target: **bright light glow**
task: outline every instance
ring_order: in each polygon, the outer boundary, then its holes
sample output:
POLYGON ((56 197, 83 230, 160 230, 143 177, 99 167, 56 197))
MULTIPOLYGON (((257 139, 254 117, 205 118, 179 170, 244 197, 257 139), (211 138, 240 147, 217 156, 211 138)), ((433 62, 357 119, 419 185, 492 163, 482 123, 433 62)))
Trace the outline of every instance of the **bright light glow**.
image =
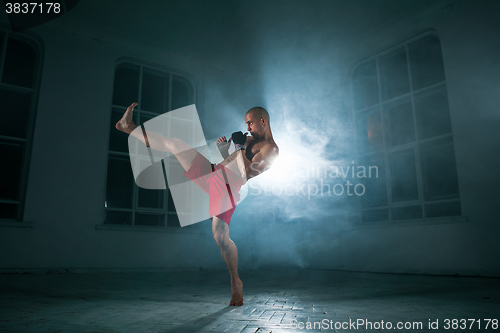
POLYGON ((298 185, 310 181, 310 178, 316 178, 318 173, 339 161, 328 160, 325 155, 325 148, 329 141, 328 137, 303 123, 296 118, 291 122, 284 123, 284 128, 276 131, 274 137, 279 147, 280 153, 271 168, 255 179, 255 183, 260 185, 271 184, 269 183, 285 186, 291 183, 298 185))

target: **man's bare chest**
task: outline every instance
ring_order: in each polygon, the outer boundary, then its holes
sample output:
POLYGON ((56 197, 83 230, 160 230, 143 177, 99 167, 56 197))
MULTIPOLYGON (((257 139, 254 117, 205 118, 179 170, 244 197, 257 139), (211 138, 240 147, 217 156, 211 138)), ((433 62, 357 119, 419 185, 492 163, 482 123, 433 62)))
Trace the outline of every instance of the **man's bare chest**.
POLYGON ((260 142, 253 139, 247 141, 247 145, 245 151, 246 157, 251 161, 256 154, 261 150, 264 144, 263 142, 260 142))

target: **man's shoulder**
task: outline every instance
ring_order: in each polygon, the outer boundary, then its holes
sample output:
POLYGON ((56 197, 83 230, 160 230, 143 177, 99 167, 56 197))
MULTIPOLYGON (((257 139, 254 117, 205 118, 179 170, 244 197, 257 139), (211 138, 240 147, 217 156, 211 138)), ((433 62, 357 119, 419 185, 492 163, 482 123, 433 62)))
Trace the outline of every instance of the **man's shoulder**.
POLYGON ((265 150, 267 154, 274 155, 279 155, 279 149, 276 143, 274 142, 269 142, 269 141, 265 143, 261 149, 261 151, 265 150))

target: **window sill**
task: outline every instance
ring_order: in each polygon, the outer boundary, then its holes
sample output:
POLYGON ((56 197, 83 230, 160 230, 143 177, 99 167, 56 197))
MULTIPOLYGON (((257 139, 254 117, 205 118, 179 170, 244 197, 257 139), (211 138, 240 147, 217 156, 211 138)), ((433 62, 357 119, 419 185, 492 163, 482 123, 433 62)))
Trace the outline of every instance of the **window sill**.
POLYGON ((0 227, 7 227, 26 228, 33 228, 34 226, 34 222, 21 221, 9 220, 0 220, 0 227))
POLYGON ((153 232, 158 233, 177 233, 200 234, 205 234, 207 233, 204 227, 200 225, 201 226, 173 227, 148 226, 134 225, 130 225, 108 224, 96 224, 96 230, 105 230, 128 231, 153 232))
POLYGON ((450 217, 429 218, 423 219, 417 219, 399 220, 389 221, 367 222, 359 222, 354 224, 355 228, 363 229, 368 228, 375 228, 398 227, 426 225, 451 224, 461 223, 465 223, 469 222, 467 216, 452 216, 450 217))

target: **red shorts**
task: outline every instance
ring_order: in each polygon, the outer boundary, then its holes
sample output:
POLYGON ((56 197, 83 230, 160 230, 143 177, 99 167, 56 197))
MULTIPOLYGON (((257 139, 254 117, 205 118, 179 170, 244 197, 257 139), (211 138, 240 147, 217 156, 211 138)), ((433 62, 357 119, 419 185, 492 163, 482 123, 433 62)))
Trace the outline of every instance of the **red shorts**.
POLYGON ((212 164, 204 157, 198 153, 189 170, 184 173, 185 176, 194 182, 209 195, 209 215, 216 216, 225 222, 229 225, 237 203, 240 198, 239 192, 243 184, 243 180, 241 176, 221 165, 216 165, 212 164))

